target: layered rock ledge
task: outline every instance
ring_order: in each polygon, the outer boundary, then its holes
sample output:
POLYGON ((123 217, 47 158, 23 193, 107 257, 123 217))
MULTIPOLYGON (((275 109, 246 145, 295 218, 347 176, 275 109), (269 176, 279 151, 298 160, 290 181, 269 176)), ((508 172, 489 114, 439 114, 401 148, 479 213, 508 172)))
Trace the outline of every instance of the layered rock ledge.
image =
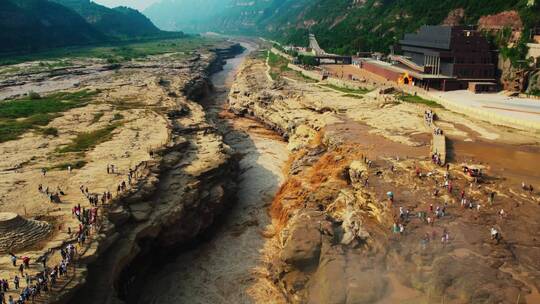
MULTIPOLYGON (((533 261, 540 257, 540 250, 533 244, 537 234, 524 231, 538 231, 538 196, 517 191, 515 180, 501 178, 506 173, 491 165, 492 159, 483 163, 453 154, 449 171, 432 163, 429 157, 432 130, 425 124, 423 116, 428 107, 401 102, 393 93, 373 91, 369 93, 345 94, 327 84, 284 78, 273 81, 264 73, 267 69, 263 60, 250 58, 237 76, 229 97, 230 110, 236 114, 255 118, 283 135, 289 142, 289 149, 293 152, 288 170, 288 179, 274 200, 271 210, 281 248, 270 268, 274 281, 293 303, 430 303, 434 302, 457 303, 534 303, 539 299, 540 265, 533 261), (463 173, 461 165, 482 167, 486 178, 481 181, 473 181, 463 173), (489 239, 489 230, 492 225, 503 231, 505 241, 498 244, 489 239), (459 195, 463 191, 473 207, 461 208, 459 195), (490 206, 485 198, 494 191, 499 199, 490 206), (443 187, 447 175, 454 188, 443 187), (513 214, 509 217, 498 216, 501 209, 513 214), (434 213, 444 207, 444 216, 434 213), (435 224, 426 224, 428 216, 435 224)), ((516 143, 531 143, 537 140, 523 132, 492 126, 437 107, 438 123, 450 136, 453 144, 463 140, 488 142, 492 145, 507 145, 509 149, 518 149, 516 143)))
MULTIPOLYGON (((41 295, 40 300, 51 303, 111 303, 122 302, 130 287, 130 278, 146 267, 146 263, 134 263, 140 258, 159 250, 177 249, 195 239, 210 226, 235 195, 236 187, 235 181, 237 160, 198 102, 213 89, 208 76, 222 67, 223 60, 242 51, 240 45, 224 42, 219 48, 208 50, 202 49, 194 54, 164 54, 122 64, 112 70, 106 69, 90 78, 81 80, 77 87, 92 92, 92 100, 87 104, 58 115, 48 126, 57 129, 57 137, 44 137, 40 132, 31 132, 16 140, 0 144, 0 148, 5 157, 0 164, 6 183, 0 187, 0 203, 4 209, 33 217, 40 217, 53 224, 53 229, 45 227, 46 234, 41 243, 26 249, 10 246, 17 256, 28 256, 31 260, 30 274, 38 271, 44 258, 51 267, 59 260, 59 249, 78 241, 74 236, 78 223, 71 213, 72 207, 79 204, 88 209, 92 207, 77 188, 89 188, 92 195, 110 191, 114 198, 98 208, 98 221, 85 244, 79 247, 77 257, 71 265, 67 276, 61 277, 51 292, 41 295), (111 132, 106 139, 82 153, 58 154, 62 147, 70 144, 79 133, 95 131, 111 132), (45 202, 43 193, 38 192, 38 184, 48 190, 62 192, 60 204, 45 202), (126 190, 114 191, 123 182, 127 184, 126 190), (73 167, 69 173, 65 164, 59 161, 68 161, 73 167), (115 166, 114 173, 108 173, 111 163, 115 166), (45 166, 47 174, 41 177, 41 169, 45 166), (80 169, 75 164, 83 164, 80 169)), ((0 259, 0 277, 12 275, 8 257, 0 259)), ((40 78, 24 83, 31 87, 33 81, 39 86, 40 78)))

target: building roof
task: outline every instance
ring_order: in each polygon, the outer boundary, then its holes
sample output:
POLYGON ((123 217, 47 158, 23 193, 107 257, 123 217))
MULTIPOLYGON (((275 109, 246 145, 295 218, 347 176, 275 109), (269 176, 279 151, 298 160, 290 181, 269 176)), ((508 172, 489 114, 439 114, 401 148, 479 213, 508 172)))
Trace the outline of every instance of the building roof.
POLYGON ((451 37, 452 31, 452 26, 422 26, 418 33, 411 33, 405 34, 404 39, 400 40, 400 44, 405 45, 417 46, 424 47, 450 50, 451 37))
MULTIPOLYGON (((405 34, 403 39, 399 41, 402 46, 429 48, 444 50, 450 50, 453 41, 458 33, 469 32, 476 32, 473 27, 459 26, 445 26, 443 25, 429 26, 423 25, 417 33, 411 33, 405 34)), ((477 33, 470 36, 471 37, 478 37, 477 33)), ((469 37, 468 33, 467 37, 469 37)))

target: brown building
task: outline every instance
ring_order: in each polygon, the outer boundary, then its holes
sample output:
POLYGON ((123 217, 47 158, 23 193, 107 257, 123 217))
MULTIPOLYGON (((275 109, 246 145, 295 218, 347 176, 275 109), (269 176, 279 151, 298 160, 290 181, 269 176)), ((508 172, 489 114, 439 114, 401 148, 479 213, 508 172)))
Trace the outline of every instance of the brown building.
POLYGON ((445 91, 459 89, 467 89, 469 82, 495 82, 496 70, 493 53, 486 38, 479 32, 469 27, 453 26, 423 26, 417 33, 407 34, 399 43, 404 56, 396 59, 398 63, 414 69, 424 75, 423 79, 417 79, 419 85, 423 85, 445 91), (429 75, 438 76, 434 78, 429 75))
POLYGON ((362 66, 390 80, 397 80, 406 84, 413 82, 415 86, 438 89, 443 91, 465 89, 469 89, 469 82, 481 83, 486 86, 489 82, 496 86, 496 70, 495 57, 485 37, 479 32, 469 27, 455 26, 424 26, 416 33, 406 34, 399 44, 403 55, 392 55, 388 58, 393 62, 389 65, 378 62, 367 62, 362 66))

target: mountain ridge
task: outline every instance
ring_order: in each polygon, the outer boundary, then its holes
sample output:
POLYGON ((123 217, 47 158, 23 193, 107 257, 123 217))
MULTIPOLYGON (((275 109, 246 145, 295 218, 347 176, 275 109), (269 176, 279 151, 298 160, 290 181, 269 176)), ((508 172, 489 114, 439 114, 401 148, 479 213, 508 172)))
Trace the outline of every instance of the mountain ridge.
MULTIPOLYGON (((519 0, 442 0, 438 1, 426 0, 407 1, 403 0, 255 0, 248 1, 230 0, 225 2, 225 7, 222 12, 207 17, 205 25, 198 25, 199 31, 213 31, 226 34, 244 34, 261 36, 282 42, 300 45, 308 45, 308 33, 315 33, 322 47, 331 52, 345 54, 353 54, 359 51, 378 51, 389 52, 389 46, 394 44, 407 32, 413 32, 419 29, 422 24, 440 24, 456 10, 461 13, 459 22, 463 24, 477 24, 480 17, 512 10, 518 12, 523 22, 525 30, 535 25, 540 26, 540 8, 539 1, 519 0)), ((163 0, 152 5, 150 18, 158 24, 160 6, 167 2, 168 20, 174 19, 173 3, 181 4, 186 11, 195 8, 201 0, 188 3, 183 0, 163 0)), ((209 3, 213 0, 204 0, 209 3)))
MULTIPOLYGON (((171 33, 163 32, 158 28, 145 16, 135 9, 124 7, 109 8, 87 0, 0 0, 0 53, 5 55, 16 53, 29 53, 52 48, 69 46, 86 45, 134 39, 167 36, 171 36, 171 33)), ((182 36, 182 33, 175 33, 182 36)))

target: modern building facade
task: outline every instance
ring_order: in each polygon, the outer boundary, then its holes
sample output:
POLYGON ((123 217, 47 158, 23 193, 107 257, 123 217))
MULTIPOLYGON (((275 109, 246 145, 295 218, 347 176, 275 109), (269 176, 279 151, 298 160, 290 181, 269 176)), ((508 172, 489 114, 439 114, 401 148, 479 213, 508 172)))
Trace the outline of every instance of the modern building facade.
POLYGON ((459 26, 424 26, 416 33, 406 34, 399 43, 399 47, 403 55, 397 55, 393 54, 389 56, 389 63, 376 60, 363 59, 359 66, 388 80, 395 81, 401 84, 419 86, 427 89, 431 88, 444 91, 464 89, 469 89, 469 83, 481 83, 482 91, 493 91, 497 89, 496 74, 496 56, 491 50, 487 39, 479 32, 472 28, 459 26))
POLYGON ((395 62, 422 74, 422 79, 415 79, 421 83, 440 90, 466 89, 469 82, 481 82, 485 83, 492 81, 495 85, 496 73, 495 57, 486 38, 479 32, 472 28, 459 26, 424 26, 416 33, 406 34, 400 42, 400 47, 404 56, 394 56, 395 62))

